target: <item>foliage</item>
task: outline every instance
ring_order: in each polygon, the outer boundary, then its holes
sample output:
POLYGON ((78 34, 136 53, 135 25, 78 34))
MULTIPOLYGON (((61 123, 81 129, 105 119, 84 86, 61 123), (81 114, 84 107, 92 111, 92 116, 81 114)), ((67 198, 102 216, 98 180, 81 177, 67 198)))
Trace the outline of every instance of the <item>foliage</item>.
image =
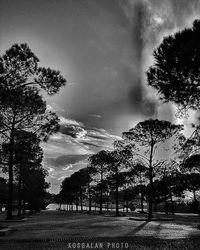
POLYGON ((31 132, 36 134, 46 141, 49 135, 57 131, 59 127, 58 122, 59 120, 55 113, 46 111, 46 103, 43 99, 42 95, 40 93, 43 89, 47 94, 52 95, 58 92, 60 88, 64 86, 66 81, 60 73, 61 72, 47 68, 39 67, 39 60, 30 49, 27 44, 14 44, 11 48, 6 51, 4 55, 0 57, 0 135, 3 142, 8 143, 9 189, 8 209, 7 218, 12 219, 12 207, 13 185, 13 175, 14 153, 14 149, 17 133, 21 131, 31 132))
POLYGON ((131 144, 136 157, 140 159, 141 162, 148 168, 149 188, 148 194, 149 198, 149 212, 148 216, 150 220, 152 217, 152 211, 153 193, 154 195, 153 186, 153 180, 155 176, 156 172, 155 170, 158 166, 162 166, 163 162, 156 160, 155 154, 158 146, 159 145, 172 137, 179 137, 179 133, 184 127, 180 125, 174 125, 167 121, 148 119, 150 120, 143 121, 139 123, 133 128, 127 132, 123 132, 123 137, 127 142, 131 144))
POLYGON ((2 177, 0 177, 0 207, 2 204, 6 204, 7 203, 8 187, 7 180, 2 177))
POLYGON ((123 137, 128 140, 138 144, 141 146, 147 147, 152 144, 157 144, 165 141, 175 135, 183 129, 183 125, 174 125, 167 121, 148 119, 150 120, 146 120, 139 123, 133 128, 128 131, 123 133, 123 137))
POLYGON ((154 88, 159 92, 161 99, 165 102, 172 102, 184 109, 198 109, 200 106, 200 97, 199 99, 200 91, 199 85, 200 75, 200 20, 195 20, 192 28, 188 28, 178 32, 174 34, 164 38, 162 42, 153 54, 155 61, 154 65, 150 67, 147 73, 148 84, 154 88))
POLYGON ((45 179, 48 174, 47 170, 46 170, 40 166, 36 167, 38 168, 30 168, 27 172, 27 169, 26 168, 25 175, 25 180, 24 178, 25 184, 25 192, 26 198, 28 202, 29 206, 29 208, 31 211, 35 210, 37 211, 43 208, 44 202, 44 198, 46 195, 46 189, 49 188, 49 183, 46 182, 45 179))
POLYGON ((83 204, 82 203, 83 199, 87 194, 88 196, 88 185, 91 180, 90 177, 88 168, 83 168, 78 171, 73 173, 70 177, 66 177, 63 181, 61 187, 60 196, 63 202, 66 203, 70 204, 75 203, 78 205, 79 201, 81 202, 81 208, 83 204))

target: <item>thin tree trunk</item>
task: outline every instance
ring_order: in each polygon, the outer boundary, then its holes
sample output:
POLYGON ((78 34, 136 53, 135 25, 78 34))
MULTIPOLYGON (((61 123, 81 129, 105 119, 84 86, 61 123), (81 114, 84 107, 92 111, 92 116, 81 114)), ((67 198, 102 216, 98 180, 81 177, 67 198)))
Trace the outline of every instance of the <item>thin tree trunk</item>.
POLYGON ((12 219, 12 210, 13 194, 13 164, 14 148, 14 136, 12 131, 11 133, 9 145, 9 160, 8 164, 9 172, 9 184, 8 199, 7 214, 7 218, 8 220, 12 219))
POLYGON ((141 194, 141 212, 144 213, 144 197, 142 191, 141 194))
POLYGON ((170 194, 171 204, 171 213, 174 214, 174 212, 173 199, 172 194, 170 194))
POLYGON ((91 194, 89 194, 89 213, 91 213, 92 207, 92 203, 91 194))
POLYGON ((18 191, 18 216, 21 216, 21 200, 22 202, 21 195, 21 189, 22 175, 22 167, 20 163, 19 168, 19 176, 18 191))
POLYGON ((78 194, 76 192, 76 210, 78 213, 78 205, 79 207, 78 198, 78 194))
POLYGON ((82 189, 80 189, 80 196, 81 208, 81 212, 83 212, 83 204, 82 193, 82 189))
POLYGON ((118 168, 116 166, 116 216, 119 216, 119 189, 118 191, 119 187, 118 172, 118 168))
POLYGON ((157 202, 155 198, 154 201, 154 212, 157 212, 157 202))
POLYGON ((89 208, 88 209, 88 213, 91 213, 92 205, 91 191, 90 187, 90 183, 88 180, 88 204, 89 208))
POLYGON ((22 187, 23 201, 23 215, 25 215, 25 211, 26 207, 24 206, 26 206, 25 201, 26 203, 25 191, 25 187, 24 178, 23 176, 22 183, 22 187))
POLYGON ((168 204, 166 194, 165 196, 165 213, 167 216, 168 212, 168 204))
POLYGON ((100 207, 99 214, 102 214, 102 207, 103 193, 103 188, 102 184, 103 180, 103 174, 101 171, 101 183, 100 196, 100 207))
POLYGON ((195 202, 196 199, 196 190, 193 190, 193 198, 195 202))
POLYGON ((106 206, 107 213, 109 210, 109 194, 107 193, 106 206))
POLYGON ((151 220, 153 216, 152 206, 153 204, 153 170, 152 166, 153 154, 154 144, 152 141, 150 154, 149 167, 149 179, 150 183, 149 198, 149 207, 148 216, 148 220, 151 220))
POLYGON ((152 169, 150 169, 150 177, 149 175, 150 179, 150 188, 149 192, 150 190, 149 195, 149 208, 148 215, 148 219, 151 220, 153 216, 152 209, 153 202, 152 191, 153 182, 152 179, 152 169))

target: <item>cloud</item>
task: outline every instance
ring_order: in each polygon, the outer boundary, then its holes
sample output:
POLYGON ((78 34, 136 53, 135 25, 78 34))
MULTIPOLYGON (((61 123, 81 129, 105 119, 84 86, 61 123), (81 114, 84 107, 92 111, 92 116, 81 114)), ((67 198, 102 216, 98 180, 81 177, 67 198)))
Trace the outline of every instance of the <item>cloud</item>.
POLYGON ((105 147, 109 146, 104 144, 110 144, 109 141, 112 142, 116 140, 120 139, 120 137, 109 133, 109 132, 104 129, 96 128, 89 128, 87 127, 82 123, 75 120, 70 119, 62 117, 61 120, 60 133, 56 135, 51 137, 52 139, 57 141, 59 140, 68 139, 68 143, 70 139, 70 137, 75 139, 73 141, 71 138, 71 143, 76 143, 80 145, 84 145, 98 147, 105 147), (64 135, 67 137, 62 138, 63 136, 64 135))
POLYGON ((77 125, 74 125, 70 124, 68 125, 64 125, 62 126, 61 124, 59 131, 63 134, 68 135, 74 138, 80 138, 84 137, 87 133, 87 131, 81 127, 77 125))
POLYGON ((111 139, 116 140, 120 139, 120 137, 115 135, 113 135, 109 133, 104 129, 93 128, 93 129, 87 131, 87 136, 93 138, 98 139, 103 141, 111 139))
MULTIPOLYGON (((48 164, 57 168, 61 167, 66 166, 69 168, 72 168, 72 165, 76 163, 78 163, 82 161, 87 159, 90 155, 81 155, 76 154, 72 155, 65 155, 59 156, 55 158, 48 158, 46 159, 47 163, 48 164), (68 166, 70 165, 71 167, 68 166)), ((68 170, 66 169, 61 169, 64 170, 68 170)))
POLYGON ((64 116, 59 116, 60 122, 59 121, 60 125, 64 125, 62 126, 67 125, 72 125, 80 126, 84 125, 80 122, 78 122, 75 120, 63 117, 64 116))
POLYGON ((92 114, 89 116, 96 118, 102 118, 102 116, 98 114, 92 114))
POLYGON ((103 149, 112 150, 113 148, 113 142, 116 140, 121 139, 121 137, 111 134, 107 130, 99 128, 92 127, 88 127, 81 123, 75 120, 69 119, 63 117, 62 122, 61 128, 59 132, 51 136, 48 142, 42 144, 44 152, 44 160, 43 162, 45 167, 49 173, 48 182, 49 180, 52 184, 51 190, 54 192, 58 192, 60 183, 65 177, 69 176, 76 171, 82 168, 87 166, 87 159, 90 155, 94 154, 103 149))
POLYGON ((51 111, 56 112, 62 113, 65 112, 65 109, 61 108, 60 105, 56 104, 58 103, 52 102, 51 104, 47 104, 47 110, 51 111))
MULTIPOLYGON (((70 176, 73 173, 81 169, 82 168, 87 166, 87 163, 83 161, 81 161, 81 162, 73 164, 71 164, 65 167, 61 168, 50 167, 54 171, 49 172, 49 176, 47 177, 47 181, 51 183, 50 192, 57 193, 60 191, 60 187, 62 183, 62 182, 65 178, 70 176)), ((47 166, 46 167, 47 171, 49 167, 47 166)))
POLYGON ((71 164, 67 165, 67 166, 62 168, 62 170, 66 171, 71 169, 73 166, 74 165, 71 164))
MULTIPOLYGON (((141 83, 139 86, 142 93, 135 98, 135 94, 138 92, 133 90, 133 94, 131 94, 132 99, 136 99, 140 97, 140 99, 138 99, 138 103, 141 108, 139 112, 145 116, 158 117, 158 119, 161 115, 164 120, 165 118, 162 113, 163 109, 159 100, 159 96, 157 92, 152 88, 150 88, 147 84, 146 74, 145 73, 148 69, 154 62, 153 57, 153 52, 156 47, 162 42, 163 37, 173 34, 178 31, 186 27, 191 26, 194 19, 199 18, 200 12, 200 0, 193 0, 189 1, 185 0, 180 1, 168 0, 163 1, 157 0, 143 0, 139 1, 131 0, 125 0, 121 5, 125 15, 127 19, 132 25, 135 20, 134 17, 134 13, 140 11, 140 28, 139 26, 141 41, 141 67, 139 79, 140 79, 141 83)), ((170 117, 174 117, 174 108, 169 105, 167 105, 168 110, 166 118, 170 117)), ((133 103, 133 107, 136 107, 135 103, 133 103)), ((166 106, 163 108, 166 109, 166 106)))
POLYGON ((66 118, 62 116, 59 117, 60 120, 59 125, 60 123, 60 127, 59 131, 63 134, 68 135, 74 138, 80 138, 84 137, 87 133, 87 131, 82 127, 84 126, 83 123, 77 121, 72 119, 66 118))
POLYGON ((48 104, 47 106, 47 110, 50 111, 54 111, 54 110, 52 106, 48 104))
POLYGON ((68 86, 76 85, 78 83, 76 82, 70 81, 72 82, 68 82, 67 85, 68 86))

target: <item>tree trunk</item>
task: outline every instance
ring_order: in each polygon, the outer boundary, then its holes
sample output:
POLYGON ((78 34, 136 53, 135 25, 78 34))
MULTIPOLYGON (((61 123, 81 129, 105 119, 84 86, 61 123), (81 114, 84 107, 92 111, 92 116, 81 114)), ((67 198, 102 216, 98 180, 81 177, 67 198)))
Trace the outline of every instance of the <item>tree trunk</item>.
POLYGON ((22 188, 23 202, 23 215, 25 215, 25 210, 26 208, 25 205, 26 207, 25 203, 26 199, 25 194, 25 187, 24 178, 23 176, 22 183, 22 188))
POLYGON ((119 187, 118 172, 118 168, 116 166, 116 216, 119 216, 119 189, 118 191, 119 187))
POLYGON ((154 201, 154 212, 157 212, 157 202, 155 198, 154 201))
POLYGON ((90 193, 89 195, 89 213, 91 213, 92 207, 92 201, 90 193))
POLYGON ((103 174, 101 171, 101 182, 100 195, 100 207, 99 214, 102 214, 102 208, 103 194, 103 188, 102 184, 103 180, 103 174))
POLYGON ((83 204, 82 193, 82 189, 80 189, 80 196, 81 208, 81 212, 83 212, 83 204))
POLYGON ((126 202, 126 211, 128 214, 129 209, 128 211, 128 199, 126 202))
POLYGON ((150 154, 149 167, 149 179, 150 183, 148 184, 150 184, 149 193, 149 207, 148 216, 148 220, 151 220, 153 216, 152 206, 153 204, 153 170, 152 166, 153 154, 154 144, 152 141, 150 154))
POLYGON ((92 199, 91 195, 90 182, 88 182, 88 204, 89 206, 88 213, 91 213, 92 207, 92 199))
POLYGON ((19 176, 18 191, 18 216, 21 216, 21 200, 22 202, 21 195, 21 189, 22 175, 22 167, 20 163, 19 168, 19 176))
POLYGON ((79 207, 78 198, 78 194, 76 192, 76 212, 78 212, 78 205, 79 207))
POLYGON ((106 199, 107 197, 106 202, 106 209, 108 213, 109 209, 109 193, 107 193, 107 195, 106 199))
POLYGON ((171 213, 174 214, 174 210, 173 199, 172 194, 170 194, 171 204, 171 213))
POLYGON ((148 219, 151 220, 153 216, 152 210, 153 200, 153 196, 152 192, 153 190, 152 186, 153 186, 152 174, 152 170, 151 166, 149 172, 150 183, 149 198, 149 208, 148 215, 148 219))
POLYGON ((165 213, 167 216, 168 212, 168 207, 167 196, 165 194, 165 213))
POLYGON ((144 197, 142 191, 141 194, 141 212, 144 213, 144 197))
POLYGON ((193 198, 195 202, 196 199, 196 190, 193 190, 193 198))
POLYGON ((9 184, 8 199, 7 214, 7 218, 8 220, 12 219, 12 210, 13 194, 13 164, 14 148, 14 136, 12 131, 11 133, 9 145, 9 160, 8 164, 9 170, 9 184))

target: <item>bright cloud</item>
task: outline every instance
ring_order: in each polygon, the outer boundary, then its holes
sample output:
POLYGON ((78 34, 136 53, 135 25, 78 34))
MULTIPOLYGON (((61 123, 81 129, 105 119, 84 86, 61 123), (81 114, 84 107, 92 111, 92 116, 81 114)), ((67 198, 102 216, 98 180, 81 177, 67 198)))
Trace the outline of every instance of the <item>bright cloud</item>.
POLYGON ((84 125, 80 122, 78 122, 72 119, 66 118, 62 116, 59 117, 60 121, 60 125, 74 125, 81 126, 84 125))

